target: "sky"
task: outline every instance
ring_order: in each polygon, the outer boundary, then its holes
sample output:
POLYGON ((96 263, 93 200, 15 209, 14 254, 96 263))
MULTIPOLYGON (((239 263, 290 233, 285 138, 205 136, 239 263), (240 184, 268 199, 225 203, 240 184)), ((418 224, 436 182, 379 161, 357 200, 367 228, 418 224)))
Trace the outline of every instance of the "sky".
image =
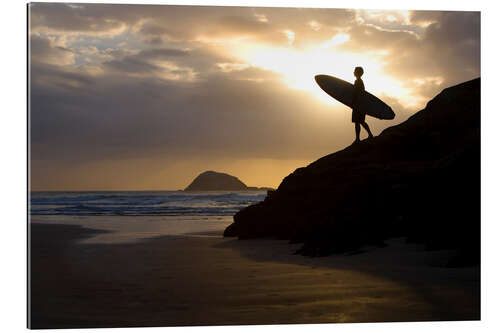
POLYGON ((390 126, 400 123, 419 110, 442 89, 480 76, 480 12, 293 8, 210 7, 192 6, 36 3, 29 7, 30 79, 30 159, 32 190, 173 190, 185 188, 199 173, 208 170, 230 173, 249 185, 277 187, 285 176, 323 156, 350 145, 355 138, 350 109, 329 97, 314 83, 314 74, 328 74, 353 82, 353 67, 362 66, 365 71, 363 78, 366 89, 390 105, 397 115, 390 121, 366 117, 375 135, 390 126))

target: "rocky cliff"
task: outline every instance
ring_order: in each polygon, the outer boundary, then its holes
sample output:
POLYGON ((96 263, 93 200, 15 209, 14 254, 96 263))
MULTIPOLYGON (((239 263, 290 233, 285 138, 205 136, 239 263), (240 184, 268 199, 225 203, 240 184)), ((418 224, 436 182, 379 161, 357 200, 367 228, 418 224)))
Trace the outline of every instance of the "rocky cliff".
POLYGON ((381 244, 389 237, 404 236, 410 241, 425 243, 429 249, 454 248, 459 250, 461 263, 479 262, 480 220, 480 78, 444 89, 421 110, 402 123, 384 130, 380 135, 321 158, 307 166, 296 170, 284 179, 277 190, 270 193, 263 202, 244 208, 234 216, 234 222, 225 230, 224 235, 242 238, 273 237, 305 243, 299 252, 306 255, 324 255, 356 249, 366 244, 381 244))

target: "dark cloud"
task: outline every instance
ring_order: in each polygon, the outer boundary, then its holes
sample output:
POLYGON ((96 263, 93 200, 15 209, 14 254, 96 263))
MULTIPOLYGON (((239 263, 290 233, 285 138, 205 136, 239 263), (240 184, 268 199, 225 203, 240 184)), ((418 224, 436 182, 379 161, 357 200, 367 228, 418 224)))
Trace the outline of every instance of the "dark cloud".
MULTIPOLYGON (((115 60, 107 61, 103 63, 104 68, 107 69, 124 73, 146 74, 153 75, 163 70, 162 68, 149 62, 152 60, 166 60, 175 57, 184 56, 189 55, 187 51, 172 49, 155 49, 149 50, 142 51, 137 54, 125 57, 119 60, 115 60)), ((179 74, 183 74, 180 71, 179 74)))
POLYGON ((395 73, 400 72, 410 77, 439 76, 443 77, 443 86, 454 84, 479 76, 480 62, 480 12, 440 12, 431 16, 436 21, 425 28, 424 36, 404 52, 396 53, 390 72, 395 73))
POLYGON ((448 44, 459 43, 470 40, 477 40, 480 35, 480 12, 448 12, 444 11, 437 14, 439 15, 432 15, 435 17, 435 21, 426 28, 424 37, 426 41, 432 42, 436 44, 441 44, 445 42, 448 44))
POLYGON ((248 34, 252 35, 261 33, 269 30, 269 23, 265 22, 258 21, 256 17, 251 18, 242 16, 223 16, 217 20, 215 25, 220 29, 219 33, 242 34, 248 34))
POLYGON ((36 62, 40 62, 52 64, 68 64, 74 62, 74 52, 71 50, 63 47, 57 46, 53 46, 50 40, 46 38, 42 38, 36 35, 32 35, 30 38, 30 55, 31 53, 30 61, 36 62))
POLYGON ((186 56, 190 53, 188 51, 176 49, 168 49, 160 48, 162 49, 155 48, 157 49, 152 49, 141 51, 137 56, 138 58, 147 59, 164 59, 172 57, 186 56))
POLYGON ((138 73, 144 74, 147 73, 149 74, 157 72, 160 68, 159 67, 140 60, 136 59, 132 57, 127 57, 122 60, 115 60, 109 61, 104 63, 104 65, 107 69, 116 70, 121 72, 138 73))
POLYGON ((139 16, 135 15, 129 6, 103 5, 77 4, 39 3, 30 4, 31 8, 30 29, 36 30, 45 28, 58 31, 71 32, 87 32, 94 33, 107 32, 123 28, 125 19, 131 23, 138 20, 139 16), (115 8, 120 12, 117 16, 115 13, 115 8))
POLYGON ((297 44, 329 36, 331 32, 352 22, 355 17, 353 10, 343 9, 263 8, 235 7, 175 6, 134 5, 82 4, 76 5, 40 3, 32 6, 31 15, 31 27, 32 31, 45 30, 64 33, 83 33, 106 34, 116 33, 128 27, 132 28, 148 42, 160 45, 164 40, 192 40, 199 37, 220 38, 245 35, 261 41, 278 44, 282 44, 288 41, 282 30, 290 29, 296 32, 297 44), (313 21, 317 22, 323 27, 318 31, 313 30, 309 23, 313 21))
POLYGON ((426 98, 431 98, 440 90, 447 86, 480 76, 480 12, 431 12, 425 11, 423 12, 412 12, 410 16, 410 23, 426 24, 421 36, 403 26, 398 30, 390 30, 371 25, 361 24, 352 26, 347 32, 352 38, 340 47, 342 50, 349 51, 368 52, 378 50, 388 52, 384 59, 385 63, 384 72, 404 82, 418 93, 422 93, 426 98), (427 84, 423 87, 414 84, 414 80, 439 77, 441 84, 427 84))

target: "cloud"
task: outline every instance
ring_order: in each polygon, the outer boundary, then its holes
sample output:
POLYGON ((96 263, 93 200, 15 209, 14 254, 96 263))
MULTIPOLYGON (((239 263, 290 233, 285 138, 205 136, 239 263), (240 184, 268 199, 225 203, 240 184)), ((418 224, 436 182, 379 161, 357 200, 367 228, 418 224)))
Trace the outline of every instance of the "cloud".
POLYGON ((194 40, 198 38, 228 38, 245 36, 252 39, 276 44, 286 44, 288 40, 282 31, 291 30, 302 37, 297 39, 297 45, 308 39, 329 34, 335 29, 342 27, 354 20, 355 14, 354 10, 335 9, 271 8, 186 6, 124 5, 100 4, 81 4, 77 5, 38 3, 31 6, 31 32, 45 31, 57 34, 83 34, 99 36, 111 36, 121 34, 130 29, 149 43, 159 45, 166 40, 177 41, 194 40), (323 28, 314 34, 315 30, 310 27, 311 20, 317 22, 323 28))
MULTIPOLYGON (((178 6, 112 5, 93 4, 75 5, 38 3, 30 6, 31 80, 31 155, 38 184, 67 183, 92 170, 120 168, 121 179, 136 166, 143 173, 163 174, 158 164, 170 165, 172 171, 194 170, 205 162, 234 160, 241 168, 241 161, 310 161, 349 144, 353 137, 349 110, 336 104, 324 104, 307 92, 293 89, 286 85, 283 73, 262 69, 244 60, 234 51, 248 47, 267 47, 298 52, 326 44, 325 52, 341 52, 376 56, 382 65, 382 74, 392 77, 423 103, 446 86, 479 76, 480 16, 475 12, 388 12, 362 13, 352 10, 323 9, 178 6)), ((401 112, 393 122, 372 121, 375 134, 389 125, 403 120, 417 110, 408 108, 393 96, 383 95, 383 99, 401 112)), ((110 179, 109 186, 119 186, 117 179, 110 179)), ((283 170, 292 168, 290 162, 283 162, 283 170)))
POLYGON ((222 72, 228 72, 237 71, 241 71, 246 69, 249 68, 249 65, 244 63, 217 63, 216 65, 219 67, 222 72))
POLYGON ((124 20, 131 22, 139 18, 131 11, 127 11, 127 7, 131 10, 130 6, 119 7, 114 5, 91 5, 84 4, 78 5, 51 3, 35 3, 30 5, 30 30, 34 32, 45 30, 56 32, 73 33, 87 33, 96 35, 115 34, 122 32, 126 28, 124 20), (114 9, 118 9, 120 15, 115 15, 114 9), (129 16, 123 14, 129 13, 129 16))
POLYGON ((75 60, 75 55, 73 51, 64 47, 56 46, 54 44, 51 40, 46 38, 42 38, 36 35, 32 35, 30 38, 30 55, 31 53, 30 61, 35 62, 40 62, 48 64, 57 65, 67 65, 74 64, 75 60))
POLYGON ((479 76, 480 48, 480 12, 409 12, 408 19, 411 24, 426 25, 420 29, 420 33, 414 32, 417 30, 408 28, 407 23, 393 26, 389 29, 373 24, 363 24, 354 25, 345 32, 350 35, 350 40, 340 46, 344 51, 371 52, 378 50, 387 52, 383 57, 385 73, 403 82, 416 93, 423 94, 424 98, 429 98, 445 87, 479 76), (441 77, 440 84, 430 84, 423 89, 413 82, 425 80, 437 77, 441 77))
POLYGON ((401 71, 409 77, 417 78, 426 76, 431 77, 439 76, 443 78, 442 85, 447 86, 479 76, 480 48, 480 12, 440 12, 429 17, 420 15, 420 19, 426 18, 428 20, 432 19, 436 21, 426 27, 422 39, 409 46, 409 50, 398 54, 395 58, 393 72, 401 71))
MULTIPOLYGON (((312 112, 320 106, 311 101, 311 97, 303 93, 289 95, 289 89, 277 80, 277 74, 250 67, 237 71, 215 70, 198 82, 173 82, 145 77, 123 78, 126 67, 133 68, 138 73, 153 73, 150 67, 137 66, 131 59, 145 61, 159 57, 189 58, 191 53, 177 53, 167 49, 141 53, 124 59, 119 65, 109 70, 109 63, 104 63, 104 73, 97 77, 82 71, 70 72, 57 67, 39 64, 33 66, 32 105, 31 115, 32 129, 32 156, 33 160, 48 159, 77 163, 110 159, 138 158, 153 155, 181 158, 195 155, 243 158, 262 158, 270 156, 283 159, 314 156, 313 147, 317 149, 320 138, 303 140, 311 131, 326 138, 330 135, 330 130, 304 112, 312 112), (74 88, 68 82, 78 80, 82 84, 74 88)), ((326 152, 330 144, 324 143, 323 147, 326 152)))
POLYGON ((103 70, 108 71, 139 76, 149 76, 159 77, 172 80, 193 80, 196 76, 196 72, 191 68, 178 66, 173 58, 180 57, 185 57, 190 53, 184 50, 168 49, 153 49, 149 50, 145 50, 133 55, 126 56, 121 59, 115 59, 103 62, 103 70))

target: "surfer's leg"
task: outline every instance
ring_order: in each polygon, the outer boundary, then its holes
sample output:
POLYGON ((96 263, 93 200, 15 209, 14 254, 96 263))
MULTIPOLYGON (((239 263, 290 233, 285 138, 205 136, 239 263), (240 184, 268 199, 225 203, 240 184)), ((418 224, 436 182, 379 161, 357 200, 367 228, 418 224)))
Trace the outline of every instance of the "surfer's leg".
POLYGON ((364 122, 360 125, 362 125, 364 129, 368 132, 369 138, 373 138, 373 136, 367 123, 365 122, 364 122))
POLYGON ((355 130, 356 138, 355 142, 359 142, 360 140, 360 124, 356 122, 355 125, 355 130))

